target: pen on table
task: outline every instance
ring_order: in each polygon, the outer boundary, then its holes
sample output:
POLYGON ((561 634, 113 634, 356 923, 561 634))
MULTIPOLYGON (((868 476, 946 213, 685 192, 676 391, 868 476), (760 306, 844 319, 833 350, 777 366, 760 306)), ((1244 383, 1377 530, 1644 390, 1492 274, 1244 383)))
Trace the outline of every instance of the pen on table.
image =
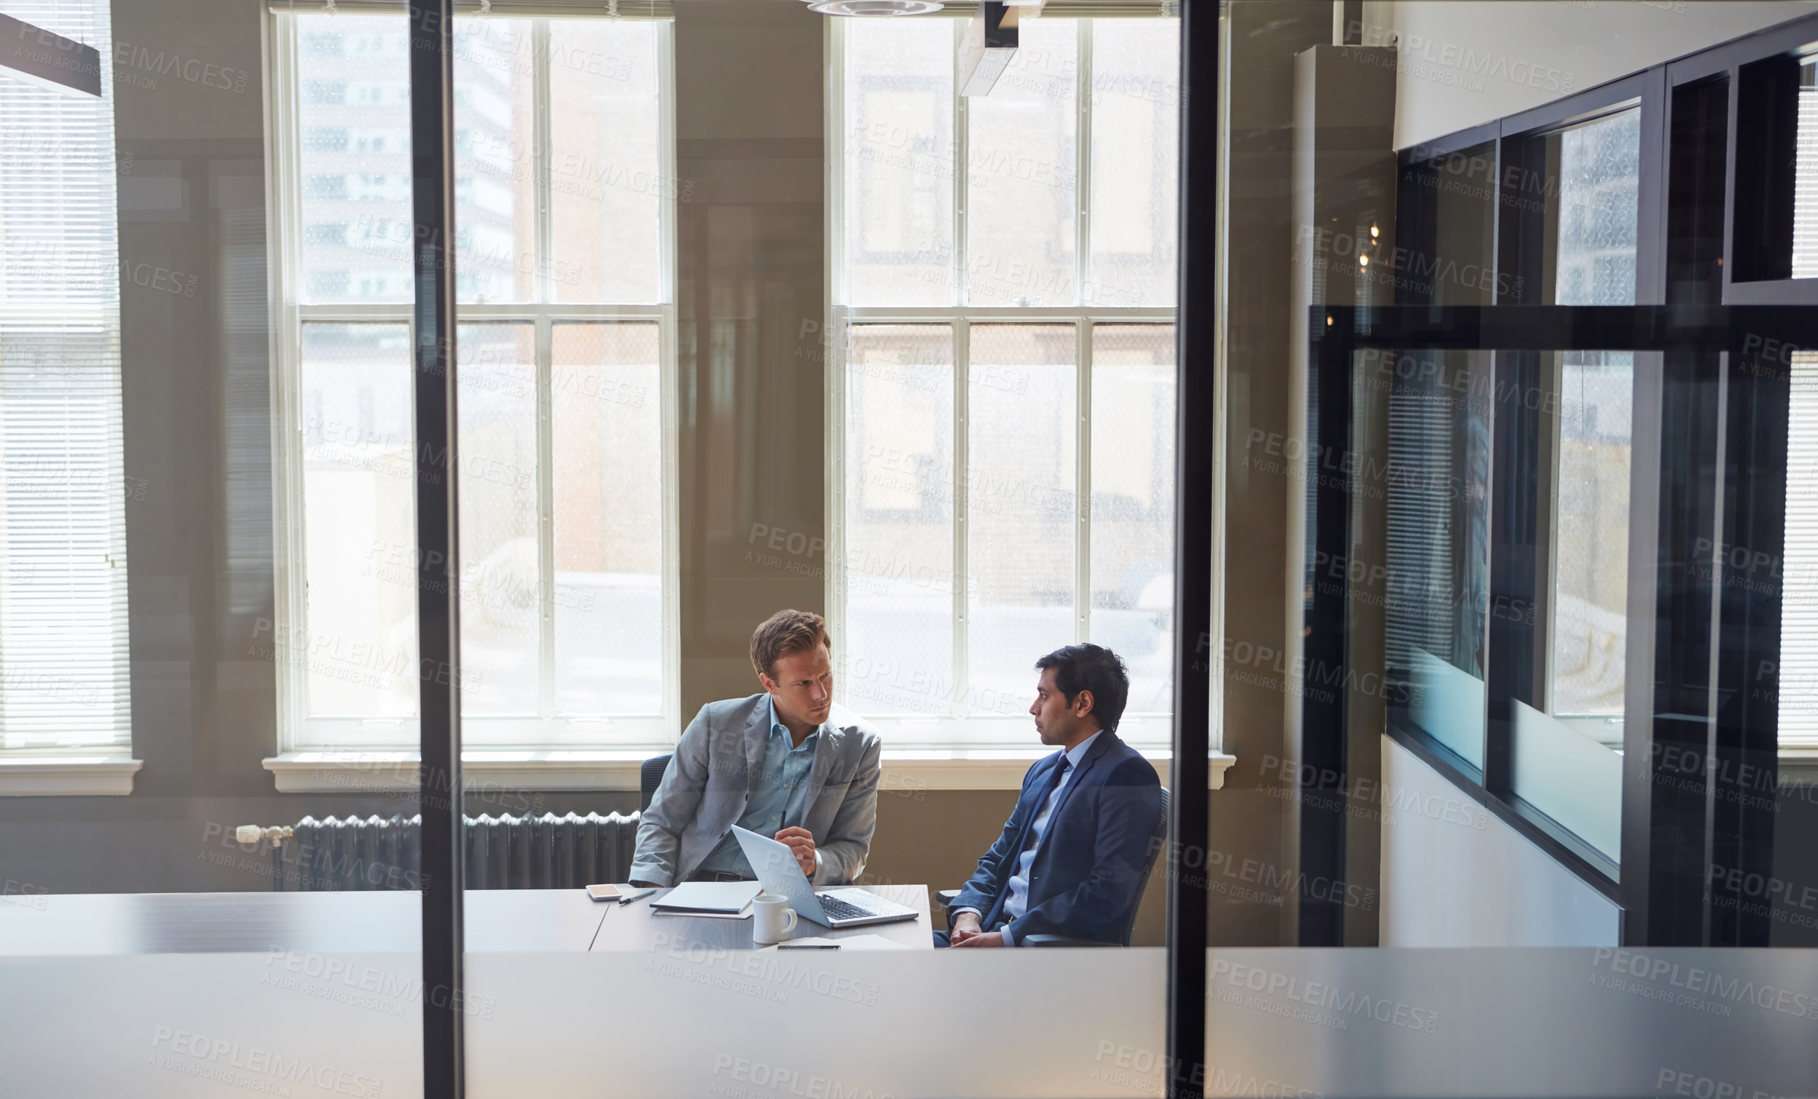
POLYGON ((650 895, 656 891, 654 888, 647 888, 634 894, 620 897, 618 902, 621 906, 643 898, 650 895))
POLYGON ((840 944, 836 943, 784 942, 778 944, 777 949, 838 949, 840 944))

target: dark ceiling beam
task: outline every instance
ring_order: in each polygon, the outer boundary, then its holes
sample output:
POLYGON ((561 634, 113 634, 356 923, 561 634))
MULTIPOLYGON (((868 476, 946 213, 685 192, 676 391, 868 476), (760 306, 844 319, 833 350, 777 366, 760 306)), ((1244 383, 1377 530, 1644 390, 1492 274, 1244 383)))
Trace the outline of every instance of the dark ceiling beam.
POLYGON ((97 97, 101 97, 101 57, 97 49, 6 15, 0 15, 0 75, 20 75, 45 84, 97 97))

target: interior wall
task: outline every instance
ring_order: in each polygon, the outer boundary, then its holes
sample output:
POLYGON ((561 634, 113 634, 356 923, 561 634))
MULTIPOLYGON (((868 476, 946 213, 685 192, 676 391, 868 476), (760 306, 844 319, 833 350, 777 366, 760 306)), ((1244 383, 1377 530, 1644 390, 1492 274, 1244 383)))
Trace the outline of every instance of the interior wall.
POLYGON ((1364 0, 1364 45, 1386 45, 1399 38, 1395 148, 1402 149, 1526 110, 1815 10, 1810 0, 1563 0, 1557 4, 1516 0, 1364 0))
MULTIPOLYGON (((1306 420, 1319 402, 1309 392, 1311 310, 1316 306, 1369 307, 1392 300, 1395 282, 1357 263, 1358 241, 1369 241, 1379 257, 1395 251, 1396 158, 1391 149, 1395 52, 1392 48, 1321 45, 1297 57, 1293 260, 1297 270, 1291 297, 1289 418, 1301 427, 1292 435, 1300 453, 1314 453, 1334 444, 1318 437, 1306 420)), ((1376 945, 1378 914, 1371 900, 1379 893, 1379 829, 1359 824, 1375 808, 1369 793, 1381 788, 1376 745, 1385 723, 1385 707, 1379 676, 1345 677, 1339 686, 1313 669, 1311 634, 1303 643, 1307 597, 1341 596, 1348 619, 1344 659, 1359 668, 1383 667, 1384 601, 1380 580, 1385 552, 1384 486, 1379 468, 1362 461, 1354 466, 1347 545, 1336 561, 1308 557, 1311 537, 1304 505, 1318 478, 1306 468, 1292 481, 1287 532, 1287 647, 1296 666, 1308 665, 1313 694, 1289 698, 1285 735, 1299 776, 1318 776, 1325 764, 1311 762, 1300 734, 1319 732, 1338 691, 1344 692, 1344 861, 1343 944, 1376 945)), ((1378 385, 1358 385, 1352 395, 1351 444, 1359 454, 1386 451, 1386 399, 1378 385)), ((1310 896, 1324 871, 1302 865, 1310 896)), ((1326 471, 1332 463, 1322 457, 1316 470, 1326 471)))
POLYGON ((1297 596, 1287 576, 1293 465, 1284 458, 1284 442, 1300 433, 1290 414, 1289 290, 1294 249, 1292 204, 1295 56, 1332 38, 1332 6, 1323 0, 1270 0, 1230 5, 1227 13, 1225 83, 1228 247, 1225 332, 1224 575, 1218 578, 1224 603, 1222 748, 1237 758, 1211 802, 1211 942, 1217 945, 1273 945, 1295 943, 1294 904, 1298 866, 1288 832, 1296 791, 1285 732, 1296 681, 1287 643, 1287 621, 1297 596))
POLYGON ((1381 819, 1382 846, 1380 946, 1394 947, 1618 946, 1621 909, 1456 787, 1395 740, 1383 736, 1381 819))
POLYGON ((707 701, 760 691, 748 656, 752 628, 779 608, 825 611, 824 508, 824 366, 816 337, 825 312, 825 144, 823 140, 823 18, 797 4, 692 0, 676 6, 675 63, 677 170, 691 199, 678 205, 681 416, 680 428, 682 655, 681 698, 684 723, 707 701), (798 556, 766 550, 771 531, 800 534, 809 551, 798 556))

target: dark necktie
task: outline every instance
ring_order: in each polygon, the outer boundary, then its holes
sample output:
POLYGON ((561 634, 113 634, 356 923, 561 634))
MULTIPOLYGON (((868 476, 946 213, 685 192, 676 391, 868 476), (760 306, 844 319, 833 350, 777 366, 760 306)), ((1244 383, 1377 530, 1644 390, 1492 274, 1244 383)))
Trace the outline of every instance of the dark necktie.
POLYGON ((1063 754, 1059 765, 1054 770, 1046 784, 1042 794, 1035 804, 1033 813, 1025 829, 1024 841, 1019 847, 1019 852, 1026 851, 1033 838, 1035 820, 1040 816, 1043 809, 1059 787, 1072 766, 1071 759, 1063 754))
POLYGON ((1072 766, 1070 757, 1062 755, 1060 764, 1054 768, 1044 785, 1041 793, 1031 806, 1031 812, 1021 831, 1015 853, 1005 870, 998 894, 981 925, 989 931, 997 928, 1003 916, 1003 909, 1009 895, 1009 878, 1014 874, 1023 854, 1027 851, 1034 835, 1034 824, 1072 766))

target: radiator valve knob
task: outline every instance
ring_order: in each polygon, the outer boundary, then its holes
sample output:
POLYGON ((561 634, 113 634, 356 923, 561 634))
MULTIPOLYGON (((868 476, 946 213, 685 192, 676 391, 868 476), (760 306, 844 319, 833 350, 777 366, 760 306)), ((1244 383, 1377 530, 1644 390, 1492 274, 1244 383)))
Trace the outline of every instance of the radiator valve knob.
POLYGON ((280 846, 283 840, 291 838, 294 833, 291 826, 277 826, 263 827, 255 825, 236 826, 235 835, 236 842, 242 845, 252 845, 268 839, 273 847, 280 846))

